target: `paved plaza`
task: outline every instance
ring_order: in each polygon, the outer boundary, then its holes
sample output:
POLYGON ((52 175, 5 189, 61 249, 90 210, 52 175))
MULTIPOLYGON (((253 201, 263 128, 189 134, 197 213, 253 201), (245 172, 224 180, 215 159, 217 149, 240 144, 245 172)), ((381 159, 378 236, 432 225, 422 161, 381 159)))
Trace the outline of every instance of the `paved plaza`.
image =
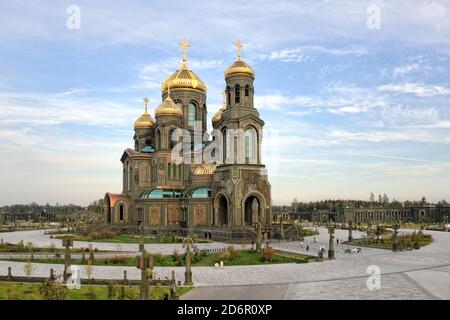
MULTIPOLYGON (((388 250, 365 248, 358 254, 344 253, 344 249, 350 247, 346 245, 336 245, 336 259, 331 261, 315 262, 304 264, 282 264, 247 266, 226 266, 222 269, 217 270, 213 267, 193 267, 193 280, 196 288, 182 298, 187 299, 450 299, 450 233, 426 231, 434 237, 434 243, 415 251, 392 252, 388 250), (381 273, 381 289, 368 290, 367 283, 369 266, 379 266, 381 273)), ((320 245, 327 246, 328 237, 326 228, 320 228, 316 244, 310 236, 305 241, 302 248, 299 242, 272 242, 274 248, 288 251, 315 254, 320 245), (313 249, 306 251, 307 244, 313 249)), ((50 245, 49 241, 54 241, 58 246, 61 240, 51 240, 40 231, 1 233, 0 238, 12 243, 22 240, 29 241, 41 246, 50 245)), ((129 279, 140 279, 140 270, 132 267, 94 266, 93 277, 99 279, 103 278, 114 279, 122 278, 123 270, 127 270, 129 279)), ((184 267, 156 267, 156 276, 161 278, 170 277, 170 273, 174 269, 178 280, 184 280, 184 267)), ((13 275, 24 275, 23 264, 18 262, 0 261, 0 274, 6 275, 8 266, 12 267, 13 275)), ((33 276, 47 276, 50 268, 62 273, 63 265, 36 264, 33 276)), ((181 245, 153 245, 146 245, 147 250, 154 252, 172 253, 173 247, 182 250, 181 245)), ((137 251, 137 245, 121 245, 121 251, 137 251)), ((336 238, 346 240, 347 230, 336 230, 336 238)), ((101 243, 103 249, 117 250, 116 244, 101 243)), ((75 247, 87 247, 86 243, 75 242, 75 247)), ((212 243, 205 246, 226 246, 222 243, 212 243)), ((86 277, 84 267, 80 266, 82 277, 86 277)), ((355 238, 363 235, 358 232, 354 232, 355 238)))

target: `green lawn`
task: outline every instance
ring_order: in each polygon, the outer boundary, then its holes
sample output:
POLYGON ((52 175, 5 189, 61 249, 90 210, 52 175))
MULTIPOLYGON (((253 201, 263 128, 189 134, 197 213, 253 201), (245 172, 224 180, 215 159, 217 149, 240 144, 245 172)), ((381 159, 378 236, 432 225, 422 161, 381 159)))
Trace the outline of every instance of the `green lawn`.
MULTIPOLYGON (((199 254, 195 256, 191 255, 191 261, 193 266, 212 266, 217 262, 223 261, 225 265, 253 265, 268 264, 291 263, 302 262, 306 262, 310 257, 302 255, 296 255, 296 257, 288 257, 279 255, 275 255, 271 261, 264 260, 262 253, 253 252, 245 250, 246 251, 237 251, 234 258, 225 257, 217 253, 213 253, 199 254)), ((105 259, 94 259, 94 265, 128 266, 136 266, 136 261, 135 257, 126 257, 116 256, 116 257, 105 259)), ((158 254, 155 256, 154 265, 160 267, 168 267, 185 266, 184 256, 180 254, 176 260, 173 256, 162 256, 158 254)), ((33 263, 63 264, 65 259, 50 258, 52 259, 34 259, 33 263)), ((78 259, 72 259, 70 263, 77 265, 86 265, 89 255, 86 255, 85 261, 78 259)), ((25 262, 29 260, 24 258, 20 259, 10 259, 10 261, 16 261, 25 262)))
MULTIPOLYGON (((426 235, 421 232, 411 235, 406 235, 398 236, 398 250, 407 249, 418 249, 431 243, 432 243, 433 239, 431 235, 426 235)), ((383 237, 379 240, 373 239, 362 239, 352 242, 352 244, 357 245, 363 245, 372 246, 384 249, 392 249, 393 241, 391 236, 387 237, 383 237)))
MULTIPOLYGON (((39 284, 11 283, 0 283, 0 300, 42 300, 39 289, 41 285, 39 284)), ((66 294, 65 296, 65 300, 111 300, 108 296, 108 286, 102 286, 92 285, 94 286, 83 285, 79 290, 75 289, 70 290, 64 287, 63 289, 66 294)), ((169 294, 169 287, 155 286, 157 287, 150 287, 151 300, 162 300, 165 293, 169 294)), ((125 286, 125 300, 139 300, 139 287, 135 286, 125 286)), ((120 286, 114 285, 111 294, 113 300, 118 300, 119 298, 120 286)), ((177 295, 180 296, 191 290, 193 287, 179 287, 177 290, 177 295)))

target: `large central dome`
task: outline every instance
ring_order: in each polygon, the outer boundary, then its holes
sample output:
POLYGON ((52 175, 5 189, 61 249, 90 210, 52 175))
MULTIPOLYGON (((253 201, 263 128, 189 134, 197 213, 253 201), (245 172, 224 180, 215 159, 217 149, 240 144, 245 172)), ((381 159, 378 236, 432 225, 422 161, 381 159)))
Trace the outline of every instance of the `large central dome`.
POLYGON ((206 84, 193 72, 189 69, 184 60, 182 66, 175 72, 163 81, 162 86, 162 90, 163 92, 167 91, 169 85, 171 89, 191 89, 198 90, 205 93, 207 90, 206 84))
POLYGON ((164 80, 162 84, 162 92, 167 91, 170 85, 170 89, 189 89, 198 90, 206 94, 207 89, 206 84, 193 72, 189 68, 186 63, 186 51, 190 46, 186 39, 183 39, 180 43, 180 47, 182 48, 183 52, 182 66, 175 72, 164 80))

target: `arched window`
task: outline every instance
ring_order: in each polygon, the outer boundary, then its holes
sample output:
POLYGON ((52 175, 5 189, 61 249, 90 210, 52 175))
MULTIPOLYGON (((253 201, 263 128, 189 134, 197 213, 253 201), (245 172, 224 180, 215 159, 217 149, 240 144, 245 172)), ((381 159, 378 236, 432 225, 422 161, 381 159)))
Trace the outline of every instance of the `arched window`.
POLYGON ((257 145, 256 140, 256 133, 254 129, 250 128, 245 131, 244 140, 245 159, 246 163, 256 163, 256 155, 257 151, 256 146, 257 145))
POLYGON ((193 127, 196 120, 196 106, 192 103, 191 102, 188 106, 188 125, 193 127))
POLYGON ((161 147, 160 131, 159 129, 158 129, 156 132, 155 136, 156 144, 156 148, 158 151, 161 147))
POLYGON ((122 221, 124 220, 124 207, 125 206, 121 205, 119 207, 119 220, 122 221))
POLYGON ((248 97, 249 95, 250 87, 247 83, 247 85, 245 85, 245 96, 248 97))
POLYGON ((176 141, 173 141, 172 136, 174 135, 175 129, 171 129, 169 132, 168 137, 168 145, 170 150, 171 150, 175 147, 176 143, 176 141))
POLYGON ((235 87, 235 103, 240 103, 240 87, 241 86, 237 85, 235 87))
POLYGON ((230 105, 231 101, 231 90, 229 86, 227 86, 226 89, 227 99, 226 104, 227 106, 230 105))

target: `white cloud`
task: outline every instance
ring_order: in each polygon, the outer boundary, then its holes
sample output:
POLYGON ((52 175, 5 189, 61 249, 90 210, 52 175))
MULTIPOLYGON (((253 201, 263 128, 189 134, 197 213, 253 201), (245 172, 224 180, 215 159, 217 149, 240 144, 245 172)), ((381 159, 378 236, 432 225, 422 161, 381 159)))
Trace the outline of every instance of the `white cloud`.
POLYGON ((296 63, 306 61, 310 59, 312 55, 313 56, 321 54, 330 55, 339 57, 348 56, 356 56, 356 57, 368 54, 367 50, 363 48, 344 48, 338 49, 319 46, 305 46, 301 47, 291 48, 286 49, 276 50, 273 51, 268 54, 261 54, 259 59, 272 61, 277 60, 284 62, 294 62, 296 63))
POLYGON ((13 125, 23 125, 32 126, 70 124, 75 124, 106 127, 126 126, 131 124, 131 121, 137 117, 141 111, 138 105, 134 107, 111 101, 95 98, 75 96, 73 92, 69 90, 68 92, 52 94, 41 94, 10 92, 6 92, 0 93, 0 116, 4 124, 13 125))
POLYGON ((399 94, 412 94, 418 97, 428 97, 442 95, 450 95, 450 87, 445 86, 441 85, 431 85, 412 83, 406 83, 404 84, 390 84, 378 86, 378 91, 383 92, 387 92, 399 94))

